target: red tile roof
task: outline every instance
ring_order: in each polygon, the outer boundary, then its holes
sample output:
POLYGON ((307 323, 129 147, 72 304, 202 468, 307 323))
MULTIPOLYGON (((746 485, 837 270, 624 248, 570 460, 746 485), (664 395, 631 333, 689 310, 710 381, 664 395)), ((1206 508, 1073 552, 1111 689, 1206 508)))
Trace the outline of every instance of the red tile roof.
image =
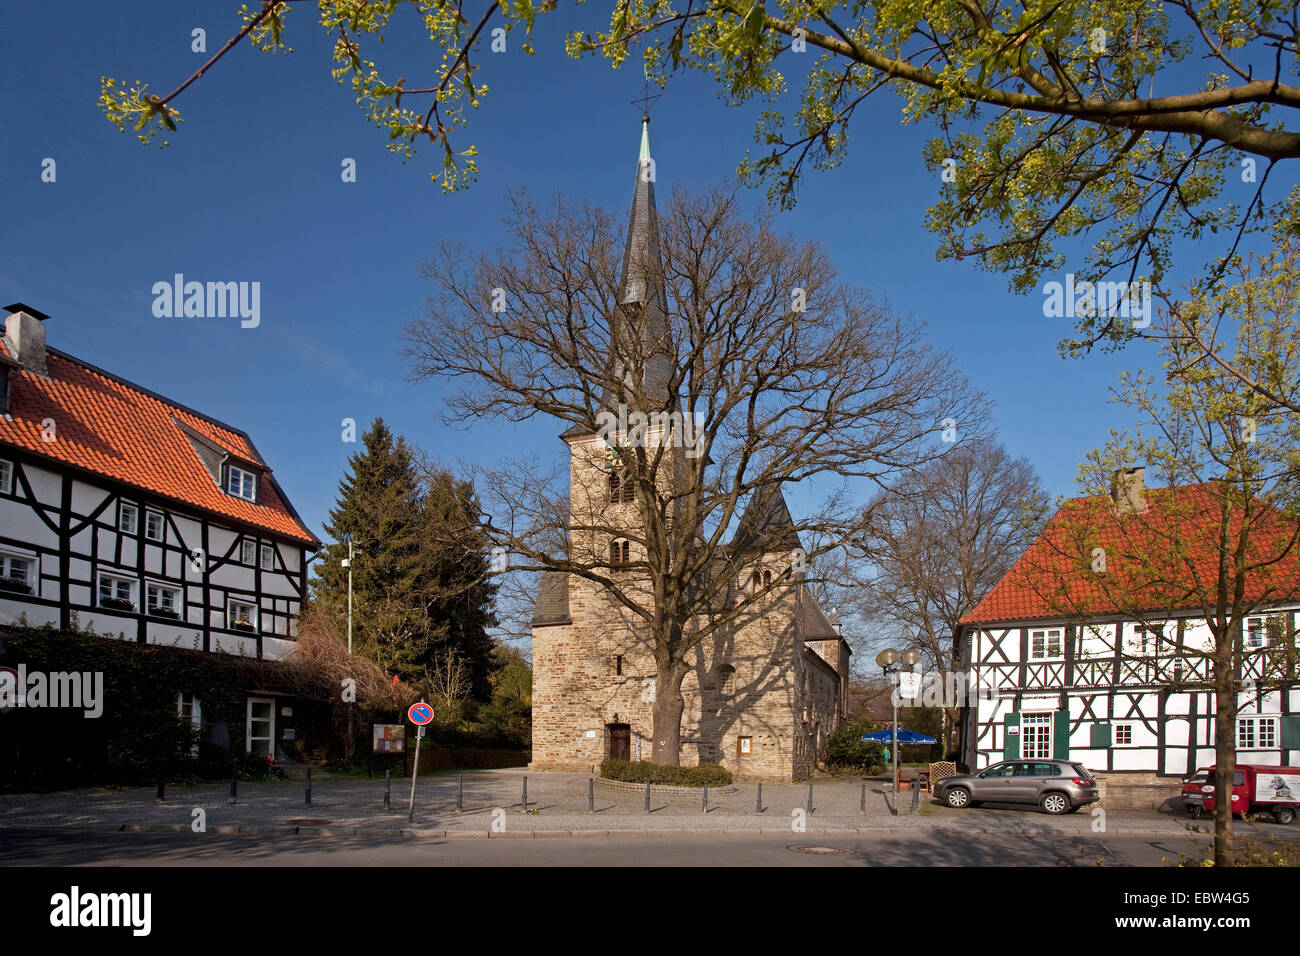
MULTIPOLYGON (((1110 497, 1074 498, 1065 502, 1032 545, 973 610, 961 620, 962 624, 1004 623, 1040 619, 1086 619, 1138 611, 1194 611, 1201 609, 1200 594, 1216 594, 1221 519, 1228 486, 1214 482, 1163 489, 1145 489, 1146 512, 1118 514, 1110 497), (1104 550, 1105 572, 1094 571, 1096 548, 1104 550)), ((1276 510, 1256 500, 1251 511, 1245 600, 1255 605, 1300 598, 1300 528, 1276 510)), ((1243 526, 1244 508, 1229 505, 1229 531, 1233 534, 1243 526)))
POLYGON ((86 470, 157 495, 314 546, 317 541, 291 507, 247 435, 54 349, 47 349, 48 379, 24 370, 10 371, 10 420, 0 415, 0 443, 86 470), (183 422, 231 456, 265 468, 256 504, 222 492, 176 421, 183 422), (42 441, 42 421, 54 419, 56 441, 42 441))

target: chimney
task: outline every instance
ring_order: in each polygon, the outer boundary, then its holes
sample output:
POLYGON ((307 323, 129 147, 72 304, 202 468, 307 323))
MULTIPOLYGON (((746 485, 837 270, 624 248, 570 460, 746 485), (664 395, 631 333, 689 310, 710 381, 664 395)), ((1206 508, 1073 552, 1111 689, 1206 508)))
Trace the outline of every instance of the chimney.
POLYGON ((827 619, 829 624, 833 627, 837 634, 842 634, 842 629, 841 620, 837 608, 833 608, 827 619))
POLYGON ((43 322, 50 316, 21 303, 14 303, 4 308, 9 314, 5 324, 5 345, 11 356, 25 369, 45 378, 49 377, 46 361, 46 336, 43 322))
POLYGON ((1146 512, 1144 472, 1144 466, 1118 469, 1112 476, 1112 497, 1119 514, 1135 513, 1140 514, 1146 512))

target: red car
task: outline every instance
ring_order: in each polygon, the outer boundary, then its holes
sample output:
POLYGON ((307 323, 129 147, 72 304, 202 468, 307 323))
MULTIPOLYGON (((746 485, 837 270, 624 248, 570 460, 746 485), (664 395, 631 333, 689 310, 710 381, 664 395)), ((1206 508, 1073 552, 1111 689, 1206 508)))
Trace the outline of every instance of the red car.
MULTIPOLYGON (((1234 771, 1232 806, 1233 813, 1270 813, 1278 823, 1289 824, 1294 820, 1300 804, 1300 768, 1271 765, 1237 764, 1234 771)), ((1199 771, 1184 785, 1182 798, 1185 807, 1196 814, 1194 791, 1199 786, 1202 797, 1200 809, 1210 814, 1214 809, 1214 768, 1199 771)))

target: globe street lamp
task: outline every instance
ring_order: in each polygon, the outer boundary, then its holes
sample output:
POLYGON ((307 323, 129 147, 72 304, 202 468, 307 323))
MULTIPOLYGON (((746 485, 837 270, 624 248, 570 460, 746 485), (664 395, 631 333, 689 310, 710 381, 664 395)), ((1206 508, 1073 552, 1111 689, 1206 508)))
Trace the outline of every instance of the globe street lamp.
MULTIPOLYGON (((888 648, 877 654, 876 661, 886 676, 900 666, 911 671, 921 659, 920 653, 910 648, 900 652, 892 648, 888 648)), ((891 811, 895 817, 898 813, 898 762, 899 750, 897 710, 898 706, 898 695, 896 691, 890 695, 893 706, 893 733, 892 737, 893 749, 893 774, 891 811)))

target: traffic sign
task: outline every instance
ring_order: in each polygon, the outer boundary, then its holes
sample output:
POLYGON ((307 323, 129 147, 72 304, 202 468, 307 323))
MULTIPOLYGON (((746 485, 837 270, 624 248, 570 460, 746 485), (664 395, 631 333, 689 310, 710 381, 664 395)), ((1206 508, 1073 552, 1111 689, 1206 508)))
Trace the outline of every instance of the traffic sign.
POLYGON ((424 702, 418 702, 410 707, 408 711, 408 717, 414 724, 422 726, 430 723, 433 719, 433 711, 431 706, 424 702))

